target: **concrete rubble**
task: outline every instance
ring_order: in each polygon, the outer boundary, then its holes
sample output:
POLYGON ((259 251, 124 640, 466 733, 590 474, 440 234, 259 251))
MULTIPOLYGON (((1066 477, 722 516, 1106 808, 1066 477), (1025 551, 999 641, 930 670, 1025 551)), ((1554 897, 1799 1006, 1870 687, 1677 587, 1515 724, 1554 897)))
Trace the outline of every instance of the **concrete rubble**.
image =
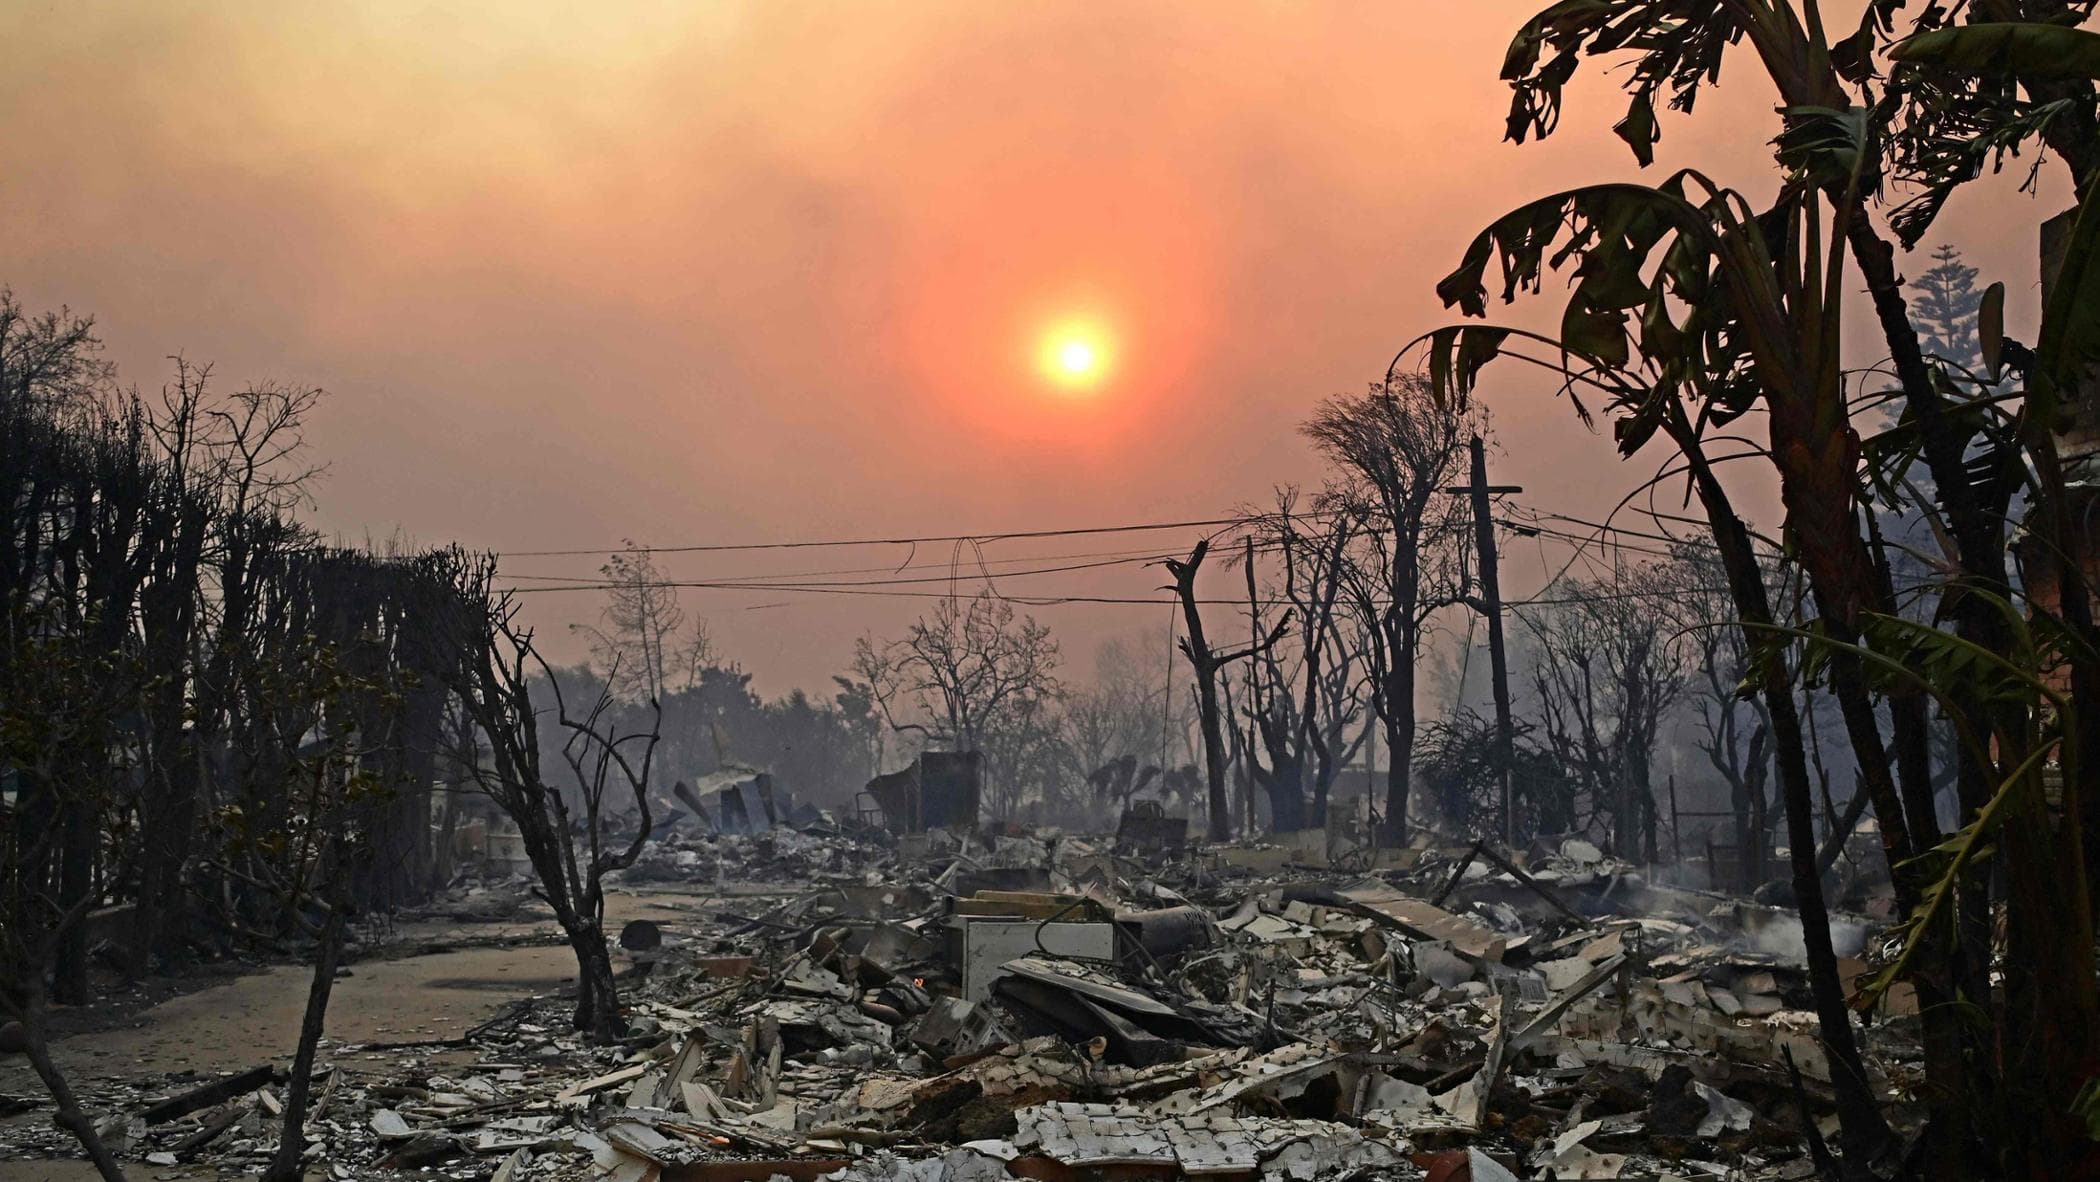
MULTIPOLYGON (((1051 833, 893 835, 821 819, 804 827, 661 838, 626 876, 626 889, 674 889, 691 895, 690 920, 629 942, 621 992, 633 1033, 621 1046, 593 1047, 567 1031, 561 998, 516 1005, 463 1039, 393 1048, 389 1077, 329 1070, 325 1043, 308 1156, 328 1177, 601 1178, 624 1182, 793 1178, 978 1182, 1008 1178, 1473 1179, 1783 1179, 1811 1177, 1807 1131, 1832 1127, 1828 1083, 1792 916, 1742 899, 1653 883, 1580 840, 1525 852, 1422 848, 1355 869, 1307 866, 1257 846, 1115 854, 1113 842, 1051 833)), ((273 1149, 283 1074, 269 1066, 227 1080, 136 1080, 131 1093, 90 1095, 127 1158, 252 1172, 273 1149)), ((1878 1091, 1902 1098, 1918 1085, 1913 1017, 1886 1012, 1863 1025, 1878 1091)), ((1866 920, 1839 917, 1839 950, 1863 970, 1875 959, 1866 920)))

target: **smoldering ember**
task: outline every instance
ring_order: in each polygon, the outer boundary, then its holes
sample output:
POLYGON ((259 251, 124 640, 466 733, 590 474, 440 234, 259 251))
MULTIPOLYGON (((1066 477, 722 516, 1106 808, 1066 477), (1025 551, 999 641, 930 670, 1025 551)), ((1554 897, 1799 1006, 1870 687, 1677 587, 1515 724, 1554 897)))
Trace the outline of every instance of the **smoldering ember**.
POLYGON ((1497 6, 743 4, 266 6, 0 6, 0 242, 0 971, 0 1179, 945 1182, 2100 1179, 2100 24, 2093 1, 1562 0, 1526 20, 1497 6))

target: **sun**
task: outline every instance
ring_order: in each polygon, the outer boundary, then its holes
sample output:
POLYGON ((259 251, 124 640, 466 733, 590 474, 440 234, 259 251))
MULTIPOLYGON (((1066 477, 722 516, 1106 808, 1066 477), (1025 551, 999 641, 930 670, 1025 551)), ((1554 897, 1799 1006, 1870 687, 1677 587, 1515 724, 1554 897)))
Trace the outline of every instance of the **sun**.
POLYGON ((1087 389, 1097 385, 1107 372, 1111 360, 1107 334, 1098 326, 1087 322, 1068 322, 1053 327, 1042 336, 1038 352, 1039 367, 1045 377, 1055 384, 1071 390, 1087 389))

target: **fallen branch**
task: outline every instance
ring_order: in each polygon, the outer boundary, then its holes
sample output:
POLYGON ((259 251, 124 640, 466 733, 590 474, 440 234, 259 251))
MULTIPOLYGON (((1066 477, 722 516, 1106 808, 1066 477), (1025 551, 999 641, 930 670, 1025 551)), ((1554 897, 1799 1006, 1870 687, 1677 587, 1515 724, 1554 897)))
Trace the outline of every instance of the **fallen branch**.
POLYGON ((165 1123, 227 1101, 281 1081, 282 1077, 272 1065, 262 1065, 243 1072, 204 1084, 150 1106, 141 1113, 141 1118, 149 1125, 165 1123))
POLYGON ((174 1146, 173 1151, 177 1158, 187 1160, 243 1119, 255 1106, 251 1103, 233 1103, 229 1102, 210 1115, 199 1129, 184 1138, 174 1146))

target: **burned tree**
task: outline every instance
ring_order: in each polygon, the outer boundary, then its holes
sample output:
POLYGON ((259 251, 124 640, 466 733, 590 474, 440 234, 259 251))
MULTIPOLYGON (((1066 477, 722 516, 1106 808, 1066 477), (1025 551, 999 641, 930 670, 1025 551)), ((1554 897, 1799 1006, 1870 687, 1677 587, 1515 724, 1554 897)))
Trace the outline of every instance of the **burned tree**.
POLYGON ((1696 745, 1727 786, 1735 822, 1735 844, 1746 882, 1763 882, 1773 816, 1767 788, 1771 731, 1769 715, 1761 698, 1745 689, 1754 670, 1720 564, 1710 551, 1695 545, 1674 546, 1674 572, 1666 609, 1671 625, 1680 631, 1687 654, 1687 696, 1698 719, 1700 734, 1696 745))
POLYGON ((1683 691, 1686 680, 1684 637, 1670 625, 1667 609, 1683 579, 1669 566, 1642 566, 1605 583, 1566 579, 1549 587, 1540 602, 1515 612, 1531 636, 1533 698, 1538 711, 1537 739, 1569 775, 1566 784, 1577 795, 1556 811, 1583 824, 1601 818, 1618 855, 1656 860, 1657 813, 1651 774, 1652 757, 1663 717, 1683 691))
POLYGON ((72 1134, 106 1180, 124 1177, 49 1051, 47 1021, 55 971, 68 989, 69 945, 78 944, 86 915, 109 898, 108 882, 126 873, 134 846, 123 822, 124 778, 106 757, 133 681, 128 662, 105 655, 63 630, 47 630, 32 617, 13 617, 23 633, 11 637, 0 673, 0 774, 14 786, 13 803, 0 795, 0 909, 0 1014, 20 1024, 22 1049, 55 1103, 57 1124, 72 1134))
MULTIPOLYGON (((7 984, 0 1005, 19 1011, 30 1053, 76 1136, 90 1130, 43 1049, 45 1003, 91 1001, 85 917, 105 907, 113 964, 132 975, 231 941, 275 950, 301 933, 300 913, 314 898, 340 891, 360 906, 389 906, 409 894, 336 878, 344 860, 315 856, 314 839, 350 827, 400 845, 425 835, 411 727, 398 726, 396 705, 416 700, 422 611, 406 588, 415 564, 323 549, 291 518, 306 471, 297 461, 300 421, 318 394, 307 388, 254 387, 223 397, 210 391, 208 368, 181 362, 157 400, 115 388, 85 320, 28 317, 0 293, 0 781, 9 789, 0 816, 0 955, 7 984), (335 734, 354 735, 387 800, 367 799, 354 820, 299 805, 322 696, 335 734), (357 693, 345 690, 336 657, 358 664, 357 693), (357 587, 385 592, 360 608, 357 587)), ((90 1135, 82 1138, 90 1158, 104 1157, 90 1135)))
POLYGON ((1230 839, 1230 808, 1226 787, 1227 752, 1218 674, 1225 666, 1254 656, 1279 642, 1290 626, 1288 612, 1266 636, 1258 636, 1243 648, 1222 651, 1212 648, 1207 636, 1194 583, 1209 552, 1210 539, 1198 542, 1186 559, 1168 559, 1163 563, 1174 579, 1173 589, 1182 608, 1185 631, 1178 645, 1194 672, 1194 694, 1203 746, 1208 808, 1208 833, 1210 840, 1221 842, 1230 839))
POLYGON ((1084 794, 1070 793, 1064 804, 1083 813, 1091 813, 1102 799, 1114 800, 1120 812, 1133 798, 1158 785, 1170 758, 1179 717, 1167 688, 1159 682, 1156 669, 1149 679, 1124 641, 1113 639, 1101 643, 1096 653, 1091 681, 1066 690, 1059 717, 1069 776, 1084 783, 1084 794))
POLYGON ((218 799, 246 796, 257 780, 270 784, 280 763, 256 750, 258 742, 286 753, 298 741, 290 731, 254 728, 258 716, 316 686, 309 635, 287 617, 267 614, 272 603, 303 613, 312 589, 297 569, 316 548, 315 538, 293 518, 315 469, 303 461, 303 423, 322 395, 311 387, 267 385, 241 389, 223 398, 207 393, 208 369, 179 364, 176 382, 165 394, 155 433, 180 470, 214 496, 223 510, 209 515, 201 538, 184 541, 178 579, 158 574, 144 622, 169 662, 194 661, 193 675, 165 683, 145 714, 152 722, 147 773, 152 790, 142 807, 149 813, 130 957, 134 973, 146 970, 151 957, 181 956, 197 930, 185 880, 195 859, 200 813, 218 799))
POLYGON ((1574 795, 1567 790, 1568 770, 1547 746, 1535 741, 1534 726, 1522 719, 1514 720, 1509 757, 1505 760, 1498 721, 1469 708, 1461 708, 1424 724, 1417 748, 1416 764, 1421 788, 1431 794, 1444 818, 1471 818, 1470 832, 1501 839, 1501 792, 1506 770, 1511 789, 1516 831, 1519 835, 1565 833, 1578 829, 1574 795))
POLYGON ((295 1182, 304 1175, 305 1127, 311 1101, 312 1076, 338 969, 342 962, 361 864, 371 857, 376 824, 386 818, 388 785, 365 771, 360 720, 370 716, 360 699, 387 693, 387 687, 360 680, 343 673, 335 646, 320 646, 312 654, 313 667, 320 673, 303 705, 310 713, 310 725, 300 732, 316 736, 302 748, 284 784, 291 824, 284 841, 266 848, 284 915, 313 945, 313 961, 307 1001, 285 1089, 277 1150, 263 1176, 265 1182, 295 1182))
POLYGON ((600 570, 607 598, 599 626, 580 624, 570 626, 587 637, 599 668, 617 672, 607 676, 616 695, 629 702, 662 701, 671 693, 698 686, 702 672, 712 664, 715 652, 704 622, 694 619, 689 627, 676 590, 657 567, 651 551, 629 540, 623 550, 610 556, 600 570))
POLYGON ((938 601, 932 614, 914 621, 903 638, 885 643, 864 637, 855 645, 854 672, 894 731, 916 733, 932 744, 957 752, 979 751, 986 756, 993 807, 1002 814, 1017 805, 1052 763, 1053 707, 1064 691, 1057 674, 1061 650, 1047 627, 1017 613, 1013 605, 986 589, 967 601, 951 596, 938 601))
POLYGON ((1327 522, 1326 533, 1308 532, 1309 519, 1299 513, 1296 489, 1279 490, 1275 510, 1249 516, 1243 556, 1253 630, 1260 634, 1262 594, 1256 585, 1257 548, 1276 571, 1269 594, 1287 604, 1298 625, 1288 635, 1289 643, 1267 647, 1250 661, 1246 677, 1248 733, 1244 747, 1249 773, 1269 798, 1272 823, 1279 832, 1326 824, 1328 794, 1337 776, 1365 742, 1368 733, 1357 725, 1364 708, 1359 640, 1336 613, 1344 578, 1344 557, 1357 529, 1357 520, 1345 515, 1327 522))
POLYGON ((1341 469, 1341 477, 1319 496, 1318 507, 1329 516, 1358 522, 1357 538, 1343 553, 1342 592, 1366 639, 1364 655, 1370 677, 1372 708, 1384 727, 1389 762, 1384 829, 1386 841, 1407 840, 1410 779, 1416 735, 1416 668, 1431 615, 1457 597, 1459 551, 1465 541, 1465 504, 1444 492, 1462 474, 1468 437, 1485 430, 1479 415, 1438 399, 1425 379, 1396 374, 1358 395, 1326 399, 1301 429, 1320 453, 1341 469))
POLYGON ((611 1042, 625 1032, 604 931, 604 875, 633 864, 650 832, 649 777, 660 736, 661 709, 651 702, 651 730, 623 734, 611 725, 611 695, 603 690, 582 717, 572 717, 557 680, 533 645, 532 631, 521 624, 513 595, 491 589, 495 561, 455 554, 450 568, 460 607, 452 622, 448 683, 479 732, 487 754, 465 772, 517 825, 538 881, 538 894, 550 906, 576 957, 579 971, 574 1026, 597 1042, 611 1042), (535 672, 555 688, 554 722, 566 735, 559 752, 581 789, 574 806, 543 763, 540 731, 542 712, 532 700, 535 672), (614 790, 631 799, 636 812, 634 834, 623 843, 611 839, 614 790))

